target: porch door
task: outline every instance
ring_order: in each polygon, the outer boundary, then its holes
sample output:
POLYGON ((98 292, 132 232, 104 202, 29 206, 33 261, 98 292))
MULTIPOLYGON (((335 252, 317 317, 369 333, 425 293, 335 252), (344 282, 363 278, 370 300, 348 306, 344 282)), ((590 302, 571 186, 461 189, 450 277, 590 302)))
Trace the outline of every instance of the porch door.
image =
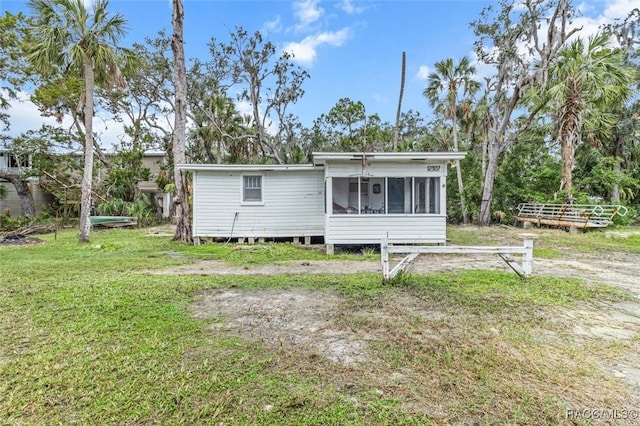
POLYGON ((388 198, 388 213, 392 214, 395 213, 404 213, 405 201, 405 185, 404 178, 387 178, 388 198))

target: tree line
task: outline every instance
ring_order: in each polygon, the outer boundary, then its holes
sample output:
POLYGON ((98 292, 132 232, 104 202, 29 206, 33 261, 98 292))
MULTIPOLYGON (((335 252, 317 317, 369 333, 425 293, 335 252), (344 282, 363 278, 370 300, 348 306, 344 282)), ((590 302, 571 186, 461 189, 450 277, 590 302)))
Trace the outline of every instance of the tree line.
MULTIPOLYGON (((108 1, 98 0, 88 10, 81 0, 28 0, 30 14, 0 16, 0 81, 5 83, 0 95, 0 120, 5 124, 2 142, 7 151, 32 157, 32 167, 24 173, 55 176, 52 192, 59 194, 80 186, 80 241, 89 241, 89 215, 96 204, 110 206, 114 200, 136 203, 135 183, 148 178, 148 170, 140 166, 143 153, 152 149, 167 152, 167 161, 157 181, 160 187, 173 192, 179 227, 175 238, 189 240, 188 179, 175 166, 180 163, 307 163, 313 151, 467 151, 467 157, 455 165, 448 186, 450 220, 489 225, 494 211, 502 212, 501 219, 512 214, 519 203, 535 201, 624 203, 632 207, 640 184, 640 104, 638 96, 640 85, 640 9, 631 10, 626 18, 601 27, 596 34, 586 36, 574 22, 578 12, 570 0, 502 0, 484 9, 470 25, 474 32, 476 65, 467 58, 445 58, 435 63, 422 94, 433 118, 428 121, 420 111, 403 111, 404 57, 396 123, 383 122, 377 113, 368 113, 363 102, 344 97, 306 127, 290 110, 304 94, 304 83, 313 76, 296 64, 291 53, 282 52, 259 32, 236 26, 225 42, 210 38, 207 57, 185 62, 182 33, 184 11, 180 0, 173 0, 172 33, 162 32, 128 48, 119 45, 126 33, 126 17, 110 11, 108 1), (72 127, 43 126, 16 137, 7 137, 9 102, 26 90, 43 115, 71 119, 72 127), (91 126, 95 115, 108 116, 122 123, 124 130, 117 153, 103 153, 101 136, 91 126), (82 161, 62 162, 60 153, 82 149, 82 161), (93 158, 108 177, 97 187, 92 186, 95 176, 93 158), (81 183, 73 182, 80 174, 69 173, 74 167, 82 169, 81 183), (477 65, 491 71, 480 80, 477 65), (249 106, 243 115, 237 107, 242 104, 249 106)), ((0 176, 18 186, 26 178, 4 170, 0 176)))

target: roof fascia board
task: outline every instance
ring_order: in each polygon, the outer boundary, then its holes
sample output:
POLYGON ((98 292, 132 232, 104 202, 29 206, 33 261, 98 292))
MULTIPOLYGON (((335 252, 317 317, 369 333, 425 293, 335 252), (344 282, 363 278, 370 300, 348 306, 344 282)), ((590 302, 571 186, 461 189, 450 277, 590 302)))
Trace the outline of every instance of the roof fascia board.
POLYGON ((433 162, 445 162, 455 160, 461 160, 465 158, 467 152, 374 152, 370 153, 356 152, 351 153, 337 152, 313 152, 313 164, 279 165, 211 164, 180 164, 178 167, 183 170, 198 171, 203 171, 205 170, 214 171, 290 171, 311 170, 315 168, 324 166, 328 162, 341 162, 359 160, 386 162, 408 162, 417 161, 426 163, 433 162))
POLYGON ((195 171, 253 171, 257 172, 276 171, 308 171, 318 169, 318 167, 312 164, 296 165, 237 165, 239 164, 232 165, 224 164, 226 165, 214 164, 179 164, 178 168, 182 170, 195 171))
POLYGON ((358 152, 350 153, 328 152, 314 152, 313 157, 314 163, 319 165, 324 164, 328 161, 346 161, 357 160, 397 162, 401 162, 418 161, 429 162, 433 161, 442 162, 453 160, 460 160, 465 158, 467 152, 396 152, 392 153, 388 152, 376 153, 377 152, 368 153, 358 152))

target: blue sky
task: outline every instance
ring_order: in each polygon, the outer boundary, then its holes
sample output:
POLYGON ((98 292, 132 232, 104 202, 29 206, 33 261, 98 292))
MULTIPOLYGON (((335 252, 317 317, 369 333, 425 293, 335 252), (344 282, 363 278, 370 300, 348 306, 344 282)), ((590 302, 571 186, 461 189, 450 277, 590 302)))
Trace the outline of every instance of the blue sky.
MULTIPOLYGON (((185 12, 185 50, 187 58, 197 57, 207 59, 207 44, 213 36, 219 41, 227 41, 229 32, 239 25, 250 32, 258 30, 281 49, 293 50, 299 65, 308 70, 311 76, 304 84, 305 96, 289 111, 299 116, 303 124, 308 125, 322 113, 326 113, 343 97, 363 102, 368 114, 378 113, 383 121, 394 122, 399 92, 402 51, 407 53, 407 70, 403 111, 413 109, 429 117, 430 109, 422 94, 427 77, 435 62, 451 57, 456 60, 466 55, 473 59, 472 52, 474 37, 469 25, 484 7, 498 2, 490 0, 339 0, 329 1, 311 0, 297 1, 275 0, 183 0, 185 12)), ((129 34, 122 44, 126 46, 134 42, 143 42, 145 36, 154 36, 161 29, 171 30, 171 0, 110 0, 110 10, 121 12, 129 22, 129 34)), ((592 32, 601 24, 617 17, 624 17, 637 4, 630 0, 591 0, 578 5, 584 15, 579 21, 585 28, 584 33, 592 32)), ((26 11, 24 1, 0 0, 0 11, 26 11)), ((29 105, 16 105, 15 110, 26 116, 29 105)), ((21 127, 21 119, 16 118, 16 127, 21 127)))

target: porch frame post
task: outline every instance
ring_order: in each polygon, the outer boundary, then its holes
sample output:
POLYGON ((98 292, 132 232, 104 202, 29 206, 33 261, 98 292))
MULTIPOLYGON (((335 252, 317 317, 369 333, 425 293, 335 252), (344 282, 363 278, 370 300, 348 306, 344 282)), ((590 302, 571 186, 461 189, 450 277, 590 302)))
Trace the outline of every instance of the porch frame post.
POLYGON ((533 251, 534 241, 537 237, 537 234, 524 233, 526 234, 519 234, 520 237, 523 238, 523 245, 524 251, 522 257, 522 269, 525 276, 532 276, 532 271, 533 251))
POLYGON ((383 279, 383 283, 388 283, 390 279, 389 264, 388 239, 383 239, 381 243, 381 262, 383 279))

